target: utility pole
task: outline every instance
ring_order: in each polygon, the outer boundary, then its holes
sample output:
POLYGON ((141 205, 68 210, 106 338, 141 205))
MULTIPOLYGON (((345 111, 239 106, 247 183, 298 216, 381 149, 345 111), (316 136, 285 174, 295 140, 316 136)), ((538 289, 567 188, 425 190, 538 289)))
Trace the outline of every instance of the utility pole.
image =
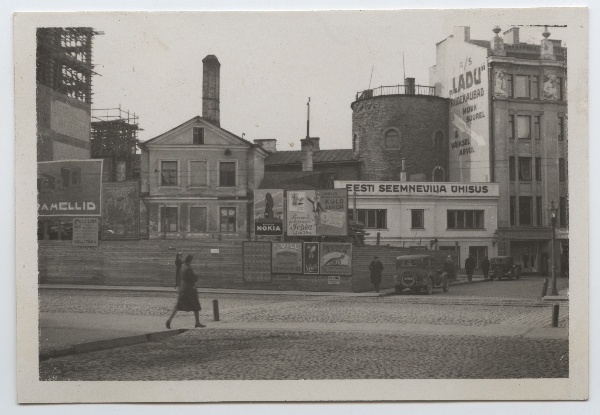
POLYGON ((310 138, 310 132, 309 134, 310 124, 310 97, 308 98, 307 107, 307 131, 306 138, 310 138))

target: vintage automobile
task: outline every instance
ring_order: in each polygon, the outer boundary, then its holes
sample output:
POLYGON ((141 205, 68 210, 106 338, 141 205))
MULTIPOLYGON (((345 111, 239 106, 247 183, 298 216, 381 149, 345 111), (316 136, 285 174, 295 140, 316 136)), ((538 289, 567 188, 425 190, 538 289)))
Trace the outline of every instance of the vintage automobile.
POLYGON ((507 256, 498 256, 490 259, 490 279, 492 280, 495 278, 499 280, 502 278, 507 278, 511 280, 514 278, 519 280, 520 276, 520 266, 514 264, 514 260, 513 257, 507 256))
POLYGON ((402 256, 398 256, 396 260, 396 272, 394 278, 395 291, 399 294, 405 289, 409 289, 415 293, 423 292, 428 295, 432 294, 434 288, 442 288, 444 292, 448 292, 449 282, 447 273, 443 272, 440 267, 434 267, 434 257, 427 255, 406 255, 402 256))

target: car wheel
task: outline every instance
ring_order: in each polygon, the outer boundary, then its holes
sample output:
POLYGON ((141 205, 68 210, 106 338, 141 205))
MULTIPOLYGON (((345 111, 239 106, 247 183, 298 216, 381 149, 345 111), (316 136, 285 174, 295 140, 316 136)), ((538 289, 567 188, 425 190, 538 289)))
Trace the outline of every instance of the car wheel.
POLYGON ((425 293, 427 295, 431 295, 433 292, 433 281, 430 280, 427 286, 424 287, 425 293))
POLYGON ((447 279, 444 279, 443 284, 443 286, 442 287, 444 292, 448 292, 449 290, 449 283, 447 279))

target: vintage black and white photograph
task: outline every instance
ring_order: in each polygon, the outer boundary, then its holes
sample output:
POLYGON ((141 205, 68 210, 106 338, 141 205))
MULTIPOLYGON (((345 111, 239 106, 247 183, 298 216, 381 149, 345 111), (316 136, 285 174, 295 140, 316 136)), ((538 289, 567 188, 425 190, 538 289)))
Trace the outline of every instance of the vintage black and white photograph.
POLYGON ((16 190, 29 193, 30 206, 18 213, 28 218, 16 240, 28 256, 18 287, 33 322, 19 327, 19 344, 27 337, 31 343, 20 351, 25 376, 36 386, 20 386, 21 402, 237 401, 326 400, 586 399, 587 393, 587 211, 587 169, 580 161, 587 143, 587 111, 574 111, 587 94, 587 14, 585 9, 354 11, 16 14, 15 47, 22 41, 26 51, 15 52, 16 73, 29 77, 17 82, 17 132, 17 145, 30 154, 16 165, 30 176, 16 190), (254 396, 249 388, 231 389, 216 381, 282 381, 254 396), (207 392, 199 396, 165 392, 201 380, 207 392), (331 381, 311 395, 295 389, 298 382, 331 381), (374 390, 349 381, 386 381, 374 390))

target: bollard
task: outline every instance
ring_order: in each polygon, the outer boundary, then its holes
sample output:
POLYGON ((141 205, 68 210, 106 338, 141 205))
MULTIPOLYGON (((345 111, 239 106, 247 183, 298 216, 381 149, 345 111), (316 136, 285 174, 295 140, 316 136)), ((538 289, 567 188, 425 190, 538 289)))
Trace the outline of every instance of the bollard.
POLYGON ((558 327, 559 315, 559 306, 560 305, 556 304, 553 306, 552 317, 552 327, 558 327))
POLYGON ((219 313, 219 308, 218 301, 219 300, 215 299, 213 301, 213 315, 214 321, 219 321, 220 318, 219 313))
POLYGON ((544 298, 547 294, 548 287, 549 283, 549 279, 547 278, 545 278, 543 283, 542 294, 542 298, 544 298))

